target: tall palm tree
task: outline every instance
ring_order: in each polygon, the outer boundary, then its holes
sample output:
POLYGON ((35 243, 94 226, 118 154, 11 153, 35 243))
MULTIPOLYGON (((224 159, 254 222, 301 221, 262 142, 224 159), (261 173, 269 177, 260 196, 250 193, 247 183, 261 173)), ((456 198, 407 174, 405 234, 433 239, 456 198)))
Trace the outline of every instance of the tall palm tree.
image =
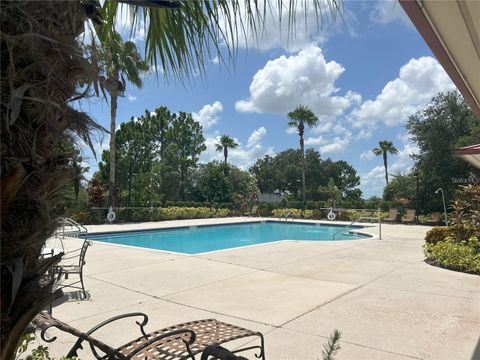
POLYGON ((391 141, 383 140, 385 141, 379 141, 379 146, 373 149, 372 152, 377 156, 383 155, 383 159, 385 171, 385 176, 386 184, 387 186, 389 182, 388 179, 388 163, 387 154, 391 154, 395 155, 398 154, 398 150, 393 144, 391 141))
POLYGON ((223 150, 224 158, 224 163, 227 164, 228 153, 228 149, 234 149, 238 147, 239 145, 240 144, 236 143, 234 139, 227 135, 222 135, 216 144, 216 151, 218 152, 222 152, 223 150))
POLYGON ((288 113, 289 120, 288 125, 297 128, 299 137, 300 145, 300 158, 302 177, 302 210, 306 209, 305 208, 306 197, 305 170, 305 161, 304 138, 304 133, 305 125, 312 127, 317 125, 319 120, 318 118, 307 106, 299 105, 293 111, 288 113))
POLYGON ((102 26, 96 26, 96 32, 101 42, 100 46, 96 46, 95 42, 88 46, 92 59, 98 67, 99 79, 102 86, 110 94, 110 113, 111 111, 109 153, 109 206, 116 207, 116 182, 115 178, 116 162, 115 136, 116 128, 116 118, 118 103, 118 97, 123 95, 125 91, 127 81, 140 89, 143 85, 141 75, 149 70, 149 66, 141 57, 134 42, 130 41, 123 41, 120 35, 116 32, 108 33, 102 26))
MULTIPOLYGON (((12 360, 17 345, 28 324, 38 312, 62 294, 61 289, 52 293, 53 284, 45 275, 48 269, 60 260, 60 255, 41 260, 40 255, 42 247, 55 230, 60 200, 58 190, 77 176, 71 164, 73 155, 63 144, 68 139, 74 141, 80 138, 91 146, 90 131, 101 128, 92 121, 87 114, 72 106, 71 102, 91 94, 88 86, 92 85, 97 95, 103 81, 83 53, 78 41, 88 18, 97 26, 104 26, 106 33, 113 33, 119 8, 117 1, 105 1, 102 9, 97 0, 68 1, 48 1, 6 0, 0 2, 2 25, 0 36, 1 75, 0 90, 2 95, 1 118, 1 241, 0 264, 1 270, 0 293, 0 359, 12 360)), ((148 63, 164 69, 163 73, 172 78, 180 78, 205 69, 205 59, 223 43, 230 45, 226 48, 229 60, 235 58, 237 42, 246 33, 257 34, 263 23, 264 13, 258 4, 264 2, 222 1, 180 1, 138 0, 130 6, 132 17, 126 17, 132 27, 143 20, 146 35, 145 56, 148 63), (230 31, 219 31, 223 23, 230 31)), ((290 27, 297 6, 305 7, 311 1, 277 0, 279 12, 271 12, 280 19, 287 13, 289 21, 282 22, 290 27)), ((315 0, 316 16, 320 19, 326 15, 325 4, 331 5, 333 15, 340 10, 339 0, 315 0)), ((115 36, 106 35, 103 40, 108 44, 115 36)))

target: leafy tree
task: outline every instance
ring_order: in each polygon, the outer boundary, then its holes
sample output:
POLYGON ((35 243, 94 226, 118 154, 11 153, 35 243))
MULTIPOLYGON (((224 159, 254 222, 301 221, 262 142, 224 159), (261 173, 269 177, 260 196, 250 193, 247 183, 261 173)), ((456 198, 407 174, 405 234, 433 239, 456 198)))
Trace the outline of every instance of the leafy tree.
POLYGON ((194 121, 191 115, 181 111, 177 116, 174 117, 168 130, 168 140, 176 145, 178 153, 178 164, 180 176, 180 189, 179 189, 182 200, 185 200, 185 185, 187 178, 187 174, 189 170, 197 165, 201 153, 206 150, 205 141, 203 134, 202 127, 198 122, 194 121))
POLYGON ((471 176, 480 177, 480 172, 454 154, 456 148, 477 143, 480 138, 480 120, 472 112, 461 95, 455 91, 441 93, 434 97, 426 107, 409 117, 407 127, 413 141, 419 148, 418 154, 413 156, 415 163, 415 168, 420 180, 420 203, 422 208, 429 211, 442 209, 442 198, 433 192, 439 188, 443 188, 447 202, 452 198, 459 185, 458 179, 466 179, 471 176))
POLYGON ((394 155, 398 154, 398 149, 395 147, 391 141, 383 140, 384 141, 379 141, 379 146, 373 149, 372 152, 377 156, 378 156, 382 155, 383 157, 384 166, 385 170, 385 177, 387 186, 389 182, 388 177, 388 154, 392 154, 394 155))
MULTIPOLYGON (((356 201, 361 199, 361 191, 357 188, 360 183, 360 179, 357 175, 355 169, 345 161, 322 160, 318 151, 312 149, 308 149, 305 154, 306 164, 306 189, 309 199, 317 201, 326 201, 330 199, 330 193, 328 189, 328 184, 331 177, 340 192, 342 200, 356 201)), ((301 168, 298 161, 299 157, 299 150, 289 149, 279 153, 275 157, 267 156, 262 159, 258 159, 254 165, 250 168, 250 172, 255 176, 259 188, 261 192, 270 193, 276 190, 286 193, 292 194, 295 198, 300 199, 301 193, 301 185, 299 181, 301 174, 301 168)))
POLYGON ((289 120, 288 125, 291 126, 296 127, 298 131, 300 146, 300 156, 301 172, 302 188, 301 186, 302 194, 302 210, 305 209, 306 194, 305 177, 305 161, 304 138, 304 133, 305 125, 312 127, 318 125, 318 118, 307 106, 299 105, 293 111, 288 113, 289 120))
POLYGON ((110 133, 109 172, 109 205, 113 207, 117 205, 115 200, 116 184, 115 170, 116 166, 115 157, 116 153, 115 148, 116 117, 118 102, 118 98, 125 92, 127 80, 135 86, 140 88, 144 85, 140 75, 149 69, 147 64, 141 57, 137 50, 135 43, 131 41, 124 42, 121 37, 117 32, 111 32, 107 33, 105 28, 98 26, 97 33, 102 43, 97 47, 95 43, 87 47, 91 53, 92 61, 95 61, 94 66, 98 67, 99 79, 103 86, 108 92, 110 96, 111 119, 110 124, 110 133), (108 41, 105 40, 108 35, 108 41))
POLYGON ((227 135, 222 135, 216 144, 216 151, 218 152, 222 152, 223 150, 224 158, 224 164, 227 164, 228 150, 229 149, 234 149, 238 147, 238 143, 236 143, 234 139, 227 135))
POLYGON ((404 174, 400 173, 393 176, 393 180, 384 188, 384 199, 388 201, 393 201, 400 198, 410 199, 411 201, 416 199, 416 178, 413 173, 409 174, 404 174))

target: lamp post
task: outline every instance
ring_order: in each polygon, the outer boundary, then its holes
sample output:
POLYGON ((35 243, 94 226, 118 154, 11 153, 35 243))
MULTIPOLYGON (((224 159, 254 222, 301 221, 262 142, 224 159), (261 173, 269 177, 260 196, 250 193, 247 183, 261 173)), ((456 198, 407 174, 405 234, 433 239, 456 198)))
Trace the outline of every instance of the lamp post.
POLYGON ((445 224, 448 228, 448 223, 447 214, 446 205, 445 201, 444 192, 442 188, 440 188, 436 190, 435 193, 436 194, 441 191, 443 203, 445 219, 445 224))

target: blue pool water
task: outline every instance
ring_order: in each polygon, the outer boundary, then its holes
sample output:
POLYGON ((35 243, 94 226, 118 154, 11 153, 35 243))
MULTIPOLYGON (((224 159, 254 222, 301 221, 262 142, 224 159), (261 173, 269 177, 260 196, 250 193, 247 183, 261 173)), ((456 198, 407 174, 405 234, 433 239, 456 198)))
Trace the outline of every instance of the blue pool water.
MULTIPOLYGON (((291 223, 284 223, 268 221, 262 222, 225 225, 201 226, 191 228, 161 229, 133 232, 122 232, 102 234, 90 234, 90 239, 98 241, 175 252, 193 254, 257 244, 283 240, 332 240, 333 235, 343 227, 338 226, 291 223)), ((367 236, 347 231, 336 236, 336 240, 344 240, 365 238, 367 236)))

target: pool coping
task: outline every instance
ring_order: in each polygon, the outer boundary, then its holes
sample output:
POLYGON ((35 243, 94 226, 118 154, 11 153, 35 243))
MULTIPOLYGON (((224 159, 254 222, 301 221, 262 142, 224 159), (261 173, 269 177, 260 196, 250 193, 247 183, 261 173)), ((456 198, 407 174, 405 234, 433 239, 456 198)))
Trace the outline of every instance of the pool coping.
MULTIPOLYGON (((181 226, 168 226, 144 229, 135 229, 115 231, 111 231, 89 232, 88 235, 106 235, 120 233, 134 233, 154 231, 162 231, 186 229, 194 229, 202 227, 225 226, 261 223, 273 222, 271 223, 293 224, 297 224, 313 226, 320 226, 325 225, 335 227, 344 228, 348 226, 348 224, 333 224, 328 222, 312 221, 297 221, 293 220, 289 222, 285 221, 269 219, 257 219, 259 220, 243 221, 241 222, 237 221, 225 223, 189 225, 181 226)), ((317 240, 281 239, 263 243, 240 246, 203 252, 192 254, 159 249, 106 242, 89 238, 90 241, 101 244, 159 252, 164 253, 185 256, 197 256, 231 250, 255 247, 256 246, 266 245, 292 241, 303 242, 311 242, 317 240)), ((378 239, 377 235, 366 232, 354 231, 349 232, 362 236, 362 238, 357 239, 321 240, 324 242, 355 241, 353 242, 378 239)), ((366 229, 374 227, 374 225, 367 225, 352 225, 351 228, 356 229, 366 229)))

